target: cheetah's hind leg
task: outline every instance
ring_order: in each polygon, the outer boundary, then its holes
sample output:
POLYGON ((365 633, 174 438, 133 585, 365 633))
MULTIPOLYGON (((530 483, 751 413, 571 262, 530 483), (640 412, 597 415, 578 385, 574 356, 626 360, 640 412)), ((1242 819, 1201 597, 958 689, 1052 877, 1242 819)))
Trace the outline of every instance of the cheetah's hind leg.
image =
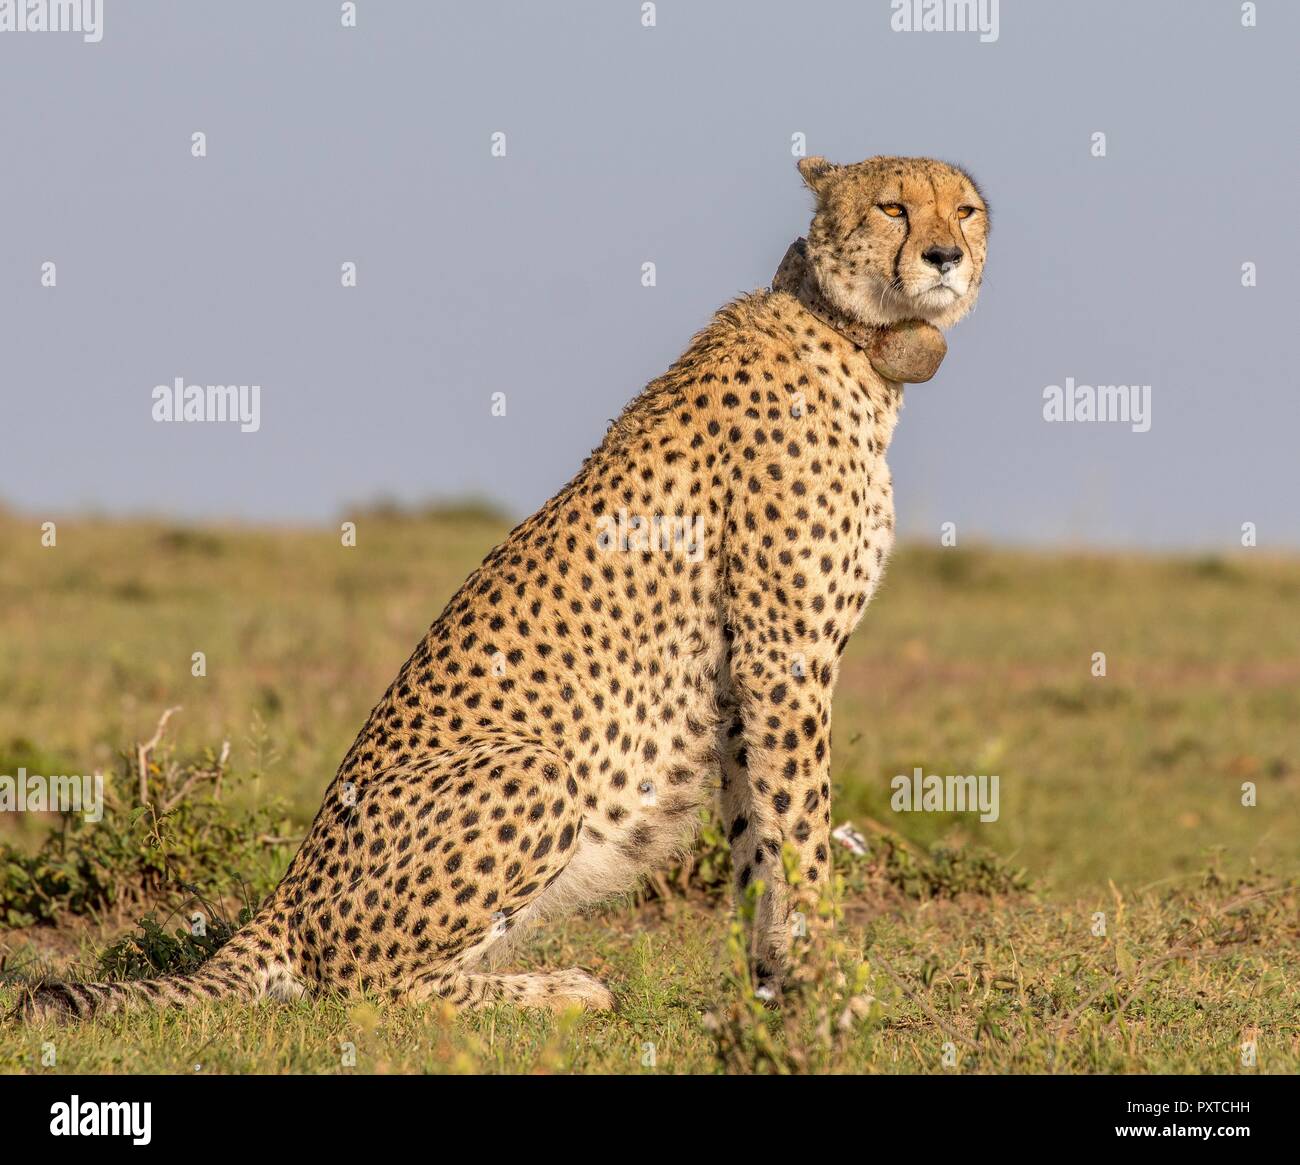
POLYGON ((433 754, 358 781, 347 800, 327 801, 322 813, 336 824, 304 862, 306 885, 286 885, 300 925, 304 962, 324 986, 376 988, 395 1000, 445 999, 458 1007, 473 1008, 501 1002, 560 1010, 573 1006, 607 1010, 613 1003, 608 989, 580 969, 507 974, 494 968, 522 931, 554 912, 539 908, 566 870, 578 847, 583 811, 576 784, 563 757, 530 741, 493 740, 467 743, 452 756, 433 754))

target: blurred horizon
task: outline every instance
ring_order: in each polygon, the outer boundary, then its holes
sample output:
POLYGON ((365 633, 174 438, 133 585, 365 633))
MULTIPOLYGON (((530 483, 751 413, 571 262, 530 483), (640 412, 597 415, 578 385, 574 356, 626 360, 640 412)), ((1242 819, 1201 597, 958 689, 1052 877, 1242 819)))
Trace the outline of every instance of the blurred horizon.
MULTIPOLYGON (((210 514, 192 518, 156 510, 108 511, 91 506, 65 511, 37 512, 16 507, 0 495, 0 519, 31 522, 33 539, 38 539, 43 521, 132 526, 155 526, 171 530, 258 531, 337 532, 338 524, 346 521, 436 526, 446 523, 499 526, 502 537, 534 512, 515 512, 489 496, 468 495, 461 497, 433 497, 407 501, 384 495, 353 505, 343 505, 333 516, 288 517, 210 514)), ((971 550, 1048 555, 1217 561, 1258 559, 1282 563, 1300 560, 1300 546, 1285 545, 1257 547, 1206 545, 1157 546, 1092 542, 1066 539, 1050 542, 966 535, 953 547, 941 547, 935 538, 915 531, 900 533, 895 549, 971 550)))

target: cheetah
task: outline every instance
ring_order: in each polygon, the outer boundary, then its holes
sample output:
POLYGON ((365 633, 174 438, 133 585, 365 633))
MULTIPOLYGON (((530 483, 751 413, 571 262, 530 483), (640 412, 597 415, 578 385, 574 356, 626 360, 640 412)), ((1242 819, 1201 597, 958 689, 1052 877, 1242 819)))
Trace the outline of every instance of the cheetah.
POLYGON ((183 1006, 211 999, 368 992, 394 1000, 446 1000, 461 1009, 501 1002, 549 1008, 613 1006, 608 987, 581 969, 509 974, 496 968, 524 928, 630 888, 688 846, 702 806, 717 796, 732 853, 736 894, 762 882, 752 925, 755 981, 774 995, 790 962, 790 913, 826 885, 830 872, 830 725, 839 658, 878 585, 894 540, 894 511, 886 453, 903 401, 903 385, 873 368, 869 350, 888 327, 955 324, 976 303, 986 254, 989 209, 975 182, 960 169, 927 158, 876 157, 846 166, 809 156, 797 166, 816 203, 807 241, 792 249, 773 288, 742 296, 720 309, 673 366, 629 403, 573 479, 486 556, 435 621, 355 737, 290 868, 252 920, 193 975, 130 982, 34 985, 18 1007, 25 1018, 79 1018, 135 1006, 183 1006))

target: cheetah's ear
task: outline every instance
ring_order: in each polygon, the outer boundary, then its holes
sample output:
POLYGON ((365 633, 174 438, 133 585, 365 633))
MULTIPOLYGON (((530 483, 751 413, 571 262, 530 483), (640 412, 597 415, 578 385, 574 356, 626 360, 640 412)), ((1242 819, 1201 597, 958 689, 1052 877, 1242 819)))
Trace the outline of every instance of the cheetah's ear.
POLYGON ((797 167, 807 187, 819 195, 825 192, 830 178, 841 169, 838 165, 831 163, 821 156, 804 157, 797 163, 797 167))

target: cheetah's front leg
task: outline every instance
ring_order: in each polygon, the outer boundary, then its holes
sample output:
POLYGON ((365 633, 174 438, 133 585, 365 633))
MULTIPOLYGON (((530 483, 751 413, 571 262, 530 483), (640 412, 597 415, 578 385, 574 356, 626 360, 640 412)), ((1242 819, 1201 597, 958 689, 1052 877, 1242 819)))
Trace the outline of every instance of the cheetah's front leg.
POLYGON ((792 939, 801 930, 799 915, 810 918, 830 877, 829 829, 830 815, 829 745, 833 662, 817 663, 809 644, 805 652, 778 644, 784 636, 740 634, 733 644, 732 675, 737 704, 736 719, 722 750, 724 790, 723 810, 732 852, 737 895, 740 900, 755 882, 764 887, 756 906, 751 949, 757 986, 775 995, 788 971, 792 939), (794 885, 786 873, 786 853, 790 854, 794 885))

